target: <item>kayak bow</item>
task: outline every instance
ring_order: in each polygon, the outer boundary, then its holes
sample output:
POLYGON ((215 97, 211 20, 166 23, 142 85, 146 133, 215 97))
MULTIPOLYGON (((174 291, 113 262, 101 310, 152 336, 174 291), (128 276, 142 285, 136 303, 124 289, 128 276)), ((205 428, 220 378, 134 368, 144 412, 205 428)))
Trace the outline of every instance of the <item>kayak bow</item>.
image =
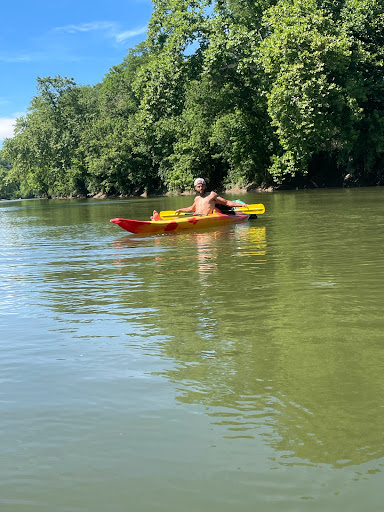
POLYGON ((148 234, 165 233, 175 231, 180 231, 202 229, 237 223, 243 222, 249 218, 248 214, 237 212, 234 214, 228 215, 215 213, 210 215, 175 218, 166 220, 148 221, 143 221, 119 218, 112 219, 109 221, 116 224, 125 230, 137 234, 148 234))

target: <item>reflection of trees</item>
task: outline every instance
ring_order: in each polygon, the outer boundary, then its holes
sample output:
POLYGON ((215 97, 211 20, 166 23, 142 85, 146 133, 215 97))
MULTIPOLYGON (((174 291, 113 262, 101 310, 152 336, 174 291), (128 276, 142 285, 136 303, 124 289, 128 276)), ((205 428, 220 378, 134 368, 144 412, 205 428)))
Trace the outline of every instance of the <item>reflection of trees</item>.
MULTIPOLYGON (((384 455, 382 433, 383 408, 376 404, 384 385, 384 378, 375 358, 377 351, 374 346, 358 353, 350 349, 358 344, 364 331, 357 326, 350 331, 348 308, 342 310, 344 317, 336 321, 335 309, 345 299, 333 284, 338 280, 328 268, 327 280, 323 283, 311 268, 318 269, 315 246, 304 255, 301 263, 291 256, 290 248, 295 239, 287 223, 282 223, 281 245, 273 251, 274 257, 282 253, 283 259, 274 261, 268 252, 265 227, 253 226, 238 226, 233 229, 179 236, 157 237, 152 243, 159 248, 154 258, 143 260, 134 269, 135 277, 143 283, 136 295, 139 304, 149 304, 157 309, 155 318, 140 319, 154 324, 165 335, 163 343, 154 349, 176 362, 175 367, 163 373, 177 386, 179 402, 205 404, 215 423, 226 429, 226 435, 237 437, 265 436, 266 441, 288 457, 296 456, 305 461, 338 465, 358 464, 384 455), (304 272, 308 278, 305 287, 299 276, 295 281, 287 274, 304 272)), ((120 273, 132 272, 132 265, 123 258, 119 266, 120 273)))
MULTIPOLYGON (((87 235, 73 243, 71 237, 81 226, 87 209, 81 204, 68 211, 45 210, 47 219, 30 222, 24 236, 35 236, 34 250, 29 247, 28 265, 19 267, 19 291, 54 310, 77 334, 87 336, 91 326, 103 339, 107 330, 118 339, 127 331, 141 351, 146 347, 154 354, 175 361, 174 367, 163 372, 174 383, 181 403, 202 404, 225 435, 235 437, 263 436, 289 463, 294 455, 305 461, 338 465, 359 464, 384 455, 382 429, 384 409, 380 401, 384 385, 381 335, 377 325, 382 302, 369 294, 375 278, 373 252, 363 244, 362 217, 356 214, 356 227, 360 242, 356 251, 356 231, 346 232, 345 219, 336 209, 348 209, 330 202, 333 230, 329 229, 320 213, 325 202, 319 200, 319 206, 308 200, 308 215, 294 215, 296 195, 273 195, 284 215, 269 219, 267 244, 265 227, 258 221, 219 230, 141 238, 117 232, 121 237, 109 249, 94 243, 93 231, 102 230, 106 219, 116 215, 116 203, 107 204, 109 214, 97 206, 87 217, 87 235), (35 261, 41 260, 40 249, 44 245, 43 271, 35 273, 35 261), (41 238, 40 225, 53 225, 48 237, 41 238), (317 233, 309 242, 305 239, 312 231, 317 233)), ((32 203, 36 207, 25 210, 32 217, 38 204, 32 203)))
POLYGON ((309 340, 304 335, 300 335, 288 346, 281 350, 278 367, 281 376, 277 381, 280 399, 275 411, 284 419, 278 423, 281 439, 276 446, 282 450, 291 450, 300 458, 338 465, 358 464, 384 455, 382 422, 383 414, 378 407, 377 398, 383 390, 383 380, 374 359, 376 350, 369 350, 362 355, 352 352, 349 340, 337 337, 338 344, 333 344, 334 334, 331 329, 324 328, 323 333, 317 339, 309 340))

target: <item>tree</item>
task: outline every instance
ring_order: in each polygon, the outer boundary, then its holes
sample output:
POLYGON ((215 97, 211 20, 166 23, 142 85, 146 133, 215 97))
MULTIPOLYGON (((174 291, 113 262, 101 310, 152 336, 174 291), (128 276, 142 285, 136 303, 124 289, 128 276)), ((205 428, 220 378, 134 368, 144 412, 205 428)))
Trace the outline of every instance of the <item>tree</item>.
POLYGON ((93 87, 77 86, 71 78, 59 77, 38 78, 38 95, 32 99, 28 114, 17 121, 15 137, 4 142, 4 158, 12 164, 5 179, 20 182, 22 193, 39 195, 134 194, 190 189, 196 175, 204 175, 213 187, 254 186, 298 184, 339 185, 348 177, 350 182, 368 184, 382 183, 384 179, 384 84, 382 78, 384 58, 384 4, 377 0, 156 0, 146 40, 130 50, 123 62, 111 68, 101 83, 93 87))
POLYGON ((140 101, 134 89, 134 83, 139 72, 148 62, 148 50, 144 44, 140 44, 128 54, 121 64, 113 67, 105 77, 98 90, 98 115, 85 129, 82 134, 82 139, 80 148, 87 172, 86 185, 89 194, 105 193, 114 194, 131 194, 152 193, 160 189, 161 184, 151 160, 151 153, 146 144, 136 118, 140 101))
POLYGON ((280 142, 282 151, 274 155, 271 172, 277 182, 281 182, 286 175, 293 176, 297 173, 306 174, 312 158, 320 152, 329 153, 345 143, 350 126, 351 110, 343 88, 344 76, 349 67, 351 54, 350 41, 340 27, 334 23, 331 15, 317 6, 316 0, 283 0, 269 10, 265 18, 266 37, 261 48, 263 66, 270 80, 268 94, 268 111, 280 142))
POLYGON ((71 78, 54 77, 37 78, 39 95, 33 98, 27 115, 18 119, 16 123, 14 138, 6 140, 4 144, 4 152, 6 156, 12 163, 12 175, 16 177, 37 195, 70 195, 84 192, 83 179, 82 174, 85 168, 73 165, 76 160, 76 151, 79 145, 83 128, 94 115, 94 100, 91 88, 79 88, 71 78))
POLYGON ((0 199, 11 199, 20 195, 19 192, 19 183, 16 181, 9 178, 10 174, 11 167, 11 163, 2 158, 2 151, 0 151, 0 199))
POLYGON ((265 28, 267 36, 261 47, 263 65, 270 82, 267 92, 269 113, 282 149, 274 154, 271 172, 277 182, 283 182, 285 178, 320 170, 324 177, 324 169, 328 168, 327 183, 340 184, 347 173, 351 173, 360 181, 364 180, 364 174, 372 176, 372 170, 382 168, 383 148, 383 87, 382 74, 383 52, 383 6, 374 0, 349 0, 345 2, 326 0, 282 0, 265 14, 265 28))
MULTIPOLYGON (((158 4, 151 20, 148 38, 152 58, 147 66, 141 69, 136 84, 137 95, 141 98, 138 114, 138 122, 152 152, 152 160, 164 182, 172 189, 190 188, 193 176, 199 174, 206 176, 214 186, 259 183, 266 180, 266 170, 269 164, 269 154, 274 137, 270 128, 265 99, 262 94, 263 79, 259 59, 258 48, 260 43, 261 13, 260 5, 250 2, 217 2, 213 9, 208 9, 206 2, 188 2, 176 0, 164 0, 158 4)), ((262 5, 271 5, 267 0, 262 5)))
POLYGON ((352 178, 363 184, 382 184, 384 180, 384 87, 383 76, 384 54, 384 4, 375 0, 347 0, 340 15, 345 30, 351 41, 351 62, 348 74, 345 81, 345 87, 348 98, 354 113, 351 134, 340 155, 340 164, 352 178))

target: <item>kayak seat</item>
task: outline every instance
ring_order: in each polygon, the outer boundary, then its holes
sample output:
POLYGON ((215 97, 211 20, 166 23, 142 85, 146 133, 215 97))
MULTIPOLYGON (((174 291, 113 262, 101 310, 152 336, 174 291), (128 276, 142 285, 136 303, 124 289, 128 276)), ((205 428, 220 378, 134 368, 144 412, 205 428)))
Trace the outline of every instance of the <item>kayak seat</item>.
POLYGON ((229 215, 235 215, 235 212, 232 207, 227 206, 216 203, 215 205, 215 209, 224 214, 229 215))

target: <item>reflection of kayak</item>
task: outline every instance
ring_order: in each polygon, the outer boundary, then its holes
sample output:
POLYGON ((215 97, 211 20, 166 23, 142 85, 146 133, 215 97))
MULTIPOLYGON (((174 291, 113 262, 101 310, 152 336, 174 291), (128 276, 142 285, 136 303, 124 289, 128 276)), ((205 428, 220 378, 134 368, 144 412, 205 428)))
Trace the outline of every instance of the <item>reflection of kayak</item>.
POLYGON ((230 215, 214 213, 210 215, 185 217, 185 216, 172 218, 167 220, 145 221, 117 218, 109 220, 127 231, 138 234, 147 234, 200 229, 215 227, 242 222, 248 219, 249 215, 237 212, 230 215))

